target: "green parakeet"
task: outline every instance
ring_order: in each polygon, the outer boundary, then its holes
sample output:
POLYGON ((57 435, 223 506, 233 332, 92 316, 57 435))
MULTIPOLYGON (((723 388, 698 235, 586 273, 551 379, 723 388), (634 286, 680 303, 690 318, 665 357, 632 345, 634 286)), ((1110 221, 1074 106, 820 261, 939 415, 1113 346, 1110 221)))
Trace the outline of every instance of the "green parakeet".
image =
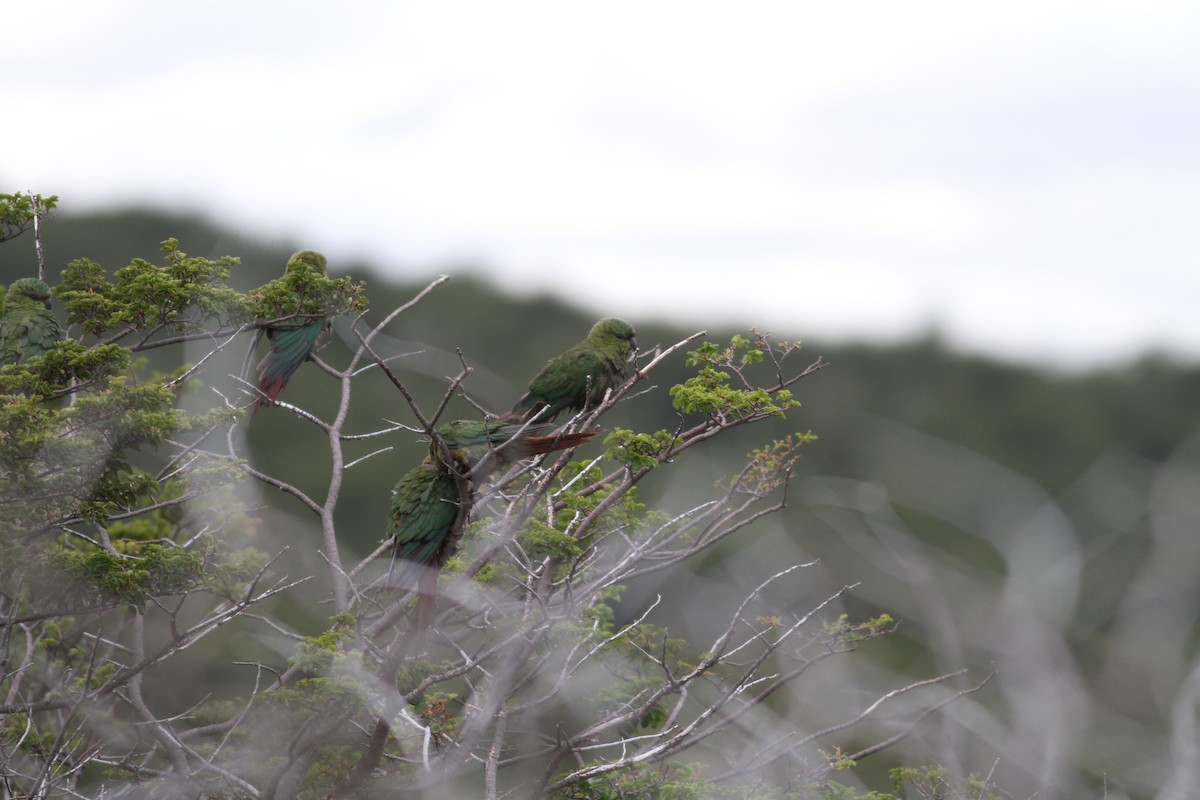
MULTIPOLYGON (((259 394, 252 409, 252 413, 262 406, 269 406, 276 400, 294 373, 314 350, 319 338, 329 327, 329 320, 295 319, 265 327, 270 346, 269 351, 259 364, 259 394)), ((322 276, 326 274, 326 258, 320 252, 304 250, 296 253, 289 258, 285 276, 297 261, 318 270, 322 276)))
POLYGON ((404 475, 394 486, 387 533, 394 543, 395 558, 426 566, 441 568, 449 554, 441 552, 458 514, 460 502, 458 484, 454 474, 428 459, 404 475))
POLYGON ((393 556, 388 575, 388 584, 393 583, 393 570, 399 569, 396 585, 417 591, 416 611, 410 630, 414 635, 413 642, 419 642, 432 623, 436 602, 438 573, 452 554, 457 537, 452 536, 463 498, 473 503, 473 493, 468 490, 466 498, 461 497, 458 480, 453 473, 433 461, 427 459, 403 475, 394 487, 387 532, 393 543, 393 556))
POLYGON ((495 466, 511 464, 521 459, 582 444, 596 435, 597 430, 547 436, 553 427, 547 424, 524 426, 493 421, 459 420, 442 424, 437 430, 447 446, 455 463, 452 468, 445 465, 436 442, 431 442, 429 456, 418 466, 401 477, 394 487, 387 534, 395 543, 395 557, 423 565, 440 568, 450 553, 442 551, 458 513, 460 495, 454 472, 464 473, 489 456, 494 460, 471 476, 473 485, 482 483, 495 466))
POLYGON ((607 390, 617 387, 626 377, 630 358, 636 349, 635 331, 629 323, 617 318, 607 318, 596 323, 583 341, 551 360, 530 382, 528 391, 514 406, 512 416, 522 419, 535 419, 546 422, 552 421, 564 410, 577 411, 602 401, 607 390))
POLYGON ((535 455, 568 448, 589 440, 597 431, 547 435, 553 427, 545 424, 524 426, 494 421, 458 420, 438 426, 438 434, 446 444, 454 463, 447 466, 437 442, 431 442, 429 457, 401 477, 394 487, 387 532, 393 543, 393 566, 403 561, 400 581, 407 583, 415 570, 418 601, 412 629, 418 641, 432 622, 437 590, 437 574, 449 559, 458 537, 452 536, 463 500, 474 503, 474 485, 482 483, 495 467, 535 455), (482 463, 466 486, 466 497, 461 496, 458 476, 482 463))
POLYGON ((0 352, 4 364, 17 364, 50 351, 63 336, 63 328, 50 309, 51 290, 45 282, 36 278, 22 278, 12 283, 4 298, 3 311, 0 315, 0 352))

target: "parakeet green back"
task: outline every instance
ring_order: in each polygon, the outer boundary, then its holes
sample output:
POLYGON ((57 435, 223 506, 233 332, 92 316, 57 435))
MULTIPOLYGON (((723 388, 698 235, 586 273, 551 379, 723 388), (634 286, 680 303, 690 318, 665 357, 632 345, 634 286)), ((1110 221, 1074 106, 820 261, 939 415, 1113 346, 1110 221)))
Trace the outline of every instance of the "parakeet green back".
POLYGON ((617 318, 607 318, 596 323, 583 341, 551 360, 530 382, 528 392, 515 404, 512 414, 522 419, 531 419, 536 413, 538 422, 554 420, 564 410, 577 411, 602 401, 607 391, 620 385, 627 375, 630 357, 636 349, 635 331, 629 323, 617 318))
POLYGON ((459 489, 454 475, 435 463, 426 460, 400 478, 394 487, 387 534, 394 542, 394 553, 396 558, 431 567, 441 567, 449 554, 441 552, 459 511, 459 489))
MULTIPOLYGON (((314 350, 320 336, 329 327, 329 320, 297 319, 266 326, 266 334, 270 344, 270 350, 260 363, 259 394, 252 410, 272 404, 278 397, 292 376, 314 350)), ((305 250, 296 253, 289 258, 285 274, 298 262, 307 265, 326 275, 326 257, 317 251, 305 250)))
POLYGON ((0 314, 0 353, 4 364, 16 364, 49 352, 63 336, 63 328, 50 309, 51 290, 45 282, 36 278, 22 278, 12 283, 4 297, 3 310, 0 314))

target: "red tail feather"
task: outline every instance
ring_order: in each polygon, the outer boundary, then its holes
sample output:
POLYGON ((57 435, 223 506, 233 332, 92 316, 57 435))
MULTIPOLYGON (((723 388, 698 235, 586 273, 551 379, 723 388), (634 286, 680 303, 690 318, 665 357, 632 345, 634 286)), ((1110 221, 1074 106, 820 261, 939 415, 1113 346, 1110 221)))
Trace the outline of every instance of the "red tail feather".
POLYGON ((578 446, 588 441, 598 434, 599 430, 562 433, 549 436, 529 437, 522 442, 522 450, 529 455, 537 455, 578 446))
POLYGON ((251 415, 261 407, 267 407, 271 406, 281 393, 287 382, 283 377, 270 383, 264 382, 259 385, 259 395, 256 399, 251 411, 251 415))

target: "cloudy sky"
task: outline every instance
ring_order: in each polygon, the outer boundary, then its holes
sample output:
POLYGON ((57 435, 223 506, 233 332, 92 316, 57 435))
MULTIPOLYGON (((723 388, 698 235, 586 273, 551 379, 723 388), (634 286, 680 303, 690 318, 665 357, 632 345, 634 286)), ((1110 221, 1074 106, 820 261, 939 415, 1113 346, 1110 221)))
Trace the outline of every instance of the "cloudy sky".
POLYGON ((513 291, 549 291, 609 315, 764 327, 785 335, 879 339, 937 328, 963 348, 1055 364, 1104 363, 1156 345, 1200 359, 1200 4, 1192 2, 808 2, 379 2, 48 0, 8 5, 0 32, 4 119, 0 181, 5 189, 59 194, 67 212, 143 200, 205 213, 220 222, 278 237, 408 275, 438 272, 451 262, 476 262, 513 291))

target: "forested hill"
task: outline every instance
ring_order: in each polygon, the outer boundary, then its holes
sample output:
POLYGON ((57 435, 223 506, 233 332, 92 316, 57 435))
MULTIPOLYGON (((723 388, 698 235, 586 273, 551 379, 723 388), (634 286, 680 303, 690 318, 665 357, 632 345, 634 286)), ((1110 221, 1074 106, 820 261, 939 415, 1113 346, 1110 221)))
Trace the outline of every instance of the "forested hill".
MULTIPOLYGON (((797 392, 804 406, 789 422, 822 437, 805 459, 809 469, 869 478, 874 460, 871 441, 863 441, 859 414, 891 420, 969 448, 1056 491, 1070 484, 1098 457, 1112 448, 1158 462, 1200 424, 1200 364, 1179 362, 1155 355, 1081 374, 1056 372, 1034 364, 1014 364, 957 352, 934 336, 890 344, 850 344, 823 341, 821 330, 772 330, 776 338, 803 340, 802 358, 821 358, 830 365, 808 380, 797 392)), ((498 404, 527 376, 562 345, 578 340, 594 316, 550 297, 515 298, 476 278, 471 265, 424 265, 405 279, 387 278, 363 263, 333 264, 330 271, 366 279, 374 314, 405 300, 440 273, 453 279, 395 324, 396 339, 451 354, 457 347, 481 373, 475 379, 497 394, 498 404)), ((264 240, 222 229, 199 218, 151 211, 130 210, 81 216, 58 215, 44 225, 43 242, 51 277, 69 261, 84 256, 113 271, 137 257, 156 262, 161 240, 176 237, 186 252, 211 257, 234 255, 243 261, 231 280, 236 288, 249 289, 277 276, 288 254, 310 242, 264 240)), ((0 249, 0 279, 6 284, 34 269, 32 237, 28 235, 0 249)), ((671 343, 690 331, 658 324, 652 319, 633 319, 643 345, 671 343)), ((756 324, 753 307, 744 310, 746 328, 756 324)), ((710 337, 720 340, 737 331, 710 330, 710 337)), ((693 330, 709 328, 703 319, 696 319, 693 330)), ((610 314, 629 316, 617 307, 610 314)))

